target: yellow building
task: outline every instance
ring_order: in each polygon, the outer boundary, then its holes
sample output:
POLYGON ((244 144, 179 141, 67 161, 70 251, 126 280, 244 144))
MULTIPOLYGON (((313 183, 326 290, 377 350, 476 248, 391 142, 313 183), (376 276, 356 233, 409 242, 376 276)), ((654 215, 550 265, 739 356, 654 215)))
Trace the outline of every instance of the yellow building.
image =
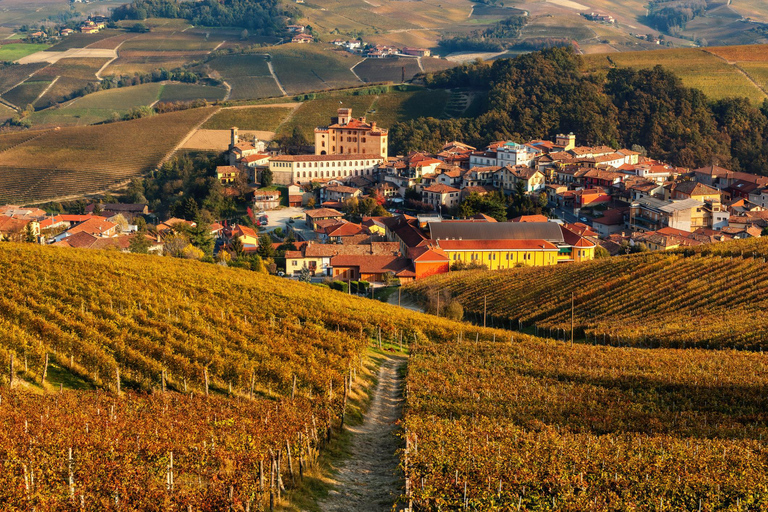
POLYGON ((545 266, 563 263, 587 261, 594 258, 595 243, 559 224, 550 222, 500 223, 477 223, 444 221, 428 223, 432 242, 446 253, 451 264, 458 262, 469 264, 485 265, 489 270, 500 270, 522 265, 527 266, 545 266))
POLYGON ((327 127, 319 127, 315 129, 315 155, 361 155, 381 158, 386 161, 388 153, 388 130, 377 127, 375 122, 367 123, 365 117, 357 118, 352 118, 352 108, 339 108, 338 117, 332 120, 332 124, 327 127))

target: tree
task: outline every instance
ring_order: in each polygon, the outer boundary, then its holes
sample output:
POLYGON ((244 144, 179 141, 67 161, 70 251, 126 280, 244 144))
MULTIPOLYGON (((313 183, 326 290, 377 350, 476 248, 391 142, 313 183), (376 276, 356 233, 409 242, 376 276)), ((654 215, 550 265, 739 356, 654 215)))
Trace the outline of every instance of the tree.
POLYGON ((244 247, 242 241, 239 237, 233 237, 230 242, 229 245, 230 250, 232 251, 237 259, 239 259, 244 251, 244 247))
POLYGON ((165 253, 173 257, 183 257, 184 251, 189 244, 189 241, 186 235, 182 233, 174 233, 165 237, 164 241, 164 249, 165 253))
POLYGON ((445 309, 443 313, 445 317, 451 320, 459 321, 463 320, 464 312, 463 308, 459 302, 454 300, 455 301, 451 301, 445 309))
POLYGON ((311 282, 311 273, 309 269, 305 266, 303 267, 302 267, 300 271, 298 280, 302 282, 309 283, 311 282))
POLYGON ((248 39, 249 35, 249 33, 247 29, 243 29, 241 33, 240 34, 240 39, 244 41, 245 41, 248 39))
POLYGON ((258 246, 257 254, 263 259, 269 259, 275 257, 275 252, 272 244, 272 240, 269 234, 263 233, 258 240, 258 246))
POLYGON ((602 246, 599 245, 595 247, 594 255, 595 259, 609 258, 610 254, 606 248, 602 246))
POLYGON ((309 198, 307 202, 306 207, 310 209, 315 207, 316 203, 315 197, 313 196, 309 198))
POLYGON ((26 225, 25 232, 25 242, 30 243, 35 243, 37 242, 37 238, 32 228, 32 224, 31 222, 26 225))
POLYGON ((261 171, 261 183, 262 187, 270 187, 273 183, 273 172, 268 168, 261 171))

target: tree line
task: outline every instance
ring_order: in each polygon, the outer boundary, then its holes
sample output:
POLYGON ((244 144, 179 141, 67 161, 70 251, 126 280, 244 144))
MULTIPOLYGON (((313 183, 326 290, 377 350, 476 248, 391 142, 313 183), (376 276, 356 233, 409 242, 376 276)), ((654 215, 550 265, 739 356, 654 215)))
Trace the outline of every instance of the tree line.
POLYGON ((293 14, 281 6, 278 0, 208 0, 175 2, 171 0, 135 0, 129 4, 122 5, 113 11, 112 19, 116 21, 125 19, 134 20, 143 20, 150 17, 173 18, 187 19, 195 25, 214 27, 242 27, 257 35, 272 35, 284 29, 286 18, 292 18, 293 14))
POLYGON ((406 154, 413 150, 436 151, 448 140, 462 140, 479 148, 494 140, 552 139, 556 134, 574 132, 580 144, 610 146, 616 148, 640 145, 647 149, 648 156, 682 167, 696 168, 714 163, 728 168, 768 175, 768 101, 756 107, 746 98, 727 98, 711 102, 700 90, 685 87, 674 73, 659 66, 649 69, 612 69, 605 77, 587 73, 582 59, 570 48, 554 48, 509 59, 467 64, 423 77, 429 88, 469 88, 486 91, 486 98, 478 116, 443 120, 424 118, 396 123, 390 129, 392 154, 406 154))

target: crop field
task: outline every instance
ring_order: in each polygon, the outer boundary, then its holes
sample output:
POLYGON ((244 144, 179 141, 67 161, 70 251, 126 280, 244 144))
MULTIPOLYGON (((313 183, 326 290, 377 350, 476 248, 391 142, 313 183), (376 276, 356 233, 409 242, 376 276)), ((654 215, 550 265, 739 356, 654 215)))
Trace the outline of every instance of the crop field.
POLYGON ((48 126, 84 126, 110 120, 116 115, 121 115, 132 108, 152 104, 159 99, 161 83, 150 83, 135 86, 99 91, 76 99, 57 108, 51 108, 35 112, 31 117, 32 125, 37 127, 48 126))
POLYGON ((115 35, 89 43, 86 48, 95 49, 117 49, 123 42, 138 37, 136 33, 127 32, 125 33, 119 33, 115 35))
POLYGON ((147 73, 159 68, 172 69, 179 68, 192 61, 201 60, 205 57, 205 54, 201 53, 179 55, 166 52, 159 54, 155 54, 148 52, 124 52, 121 47, 119 52, 120 56, 107 67, 102 74, 103 76, 132 75, 135 73, 147 73))
POLYGON ((409 80, 415 75, 421 72, 416 58, 387 58, 385 59, 366 59, 354 68, 354 72, 365 82, 389 82, 400 83, 409 80))
POLYGON ((311 45, 289 44, 269 49, 275 71, 285 90, 290 94, 296 94, 308 91, 314 91, 352 86, 360 83, 349 68, 360 60, 358 56, 327 46, 311 45))
POLYGON ((105 29, 93 34, 87 34, 76 32, 63 38, 57 43, 49 48, 52 51, 63 51, 74 48, 83 48, 87 47, 98 48, 114 48, 110 46, 99 46, 98 43, 115 37, 124 36, 123 32, 112 29, 105 29))
POLYGON ((202 127, 203 129, 216 130, 227 130, 234 126, 244 130, 275 131, 282 121, 283 122, 294 109, 286 107, 258 107, 248 107, 226 108, 222 109, 211 117, 202 127))
POLYGON ((206 52, 212 50, 222 42, 222 40, 210 39, 206 40, 202 37, 196 34, 180 33, 167 34, 162 32, 158 33, 149 32, 128 40, 121 45, 120 49, 126 51, 149 51, 153 52, 172 51, 201 51, 206 52))
POLYGON ((17 85, 29 77, 34 72, 46 66, 46 63, 36 63, 32 64, 13 64, 0 67, 0 92, 4 92, 17 85))
POLYGON ((730 62, 750 62, 754 61, 763 62, 768 62, 768 45, 744 45, 742 46, 718 47, 708 47, 705 51, 718 56, 730 62))
POLYGON ((606 511, 629 510, 667 511, 762 510, 768 507, 768 453, 763 440, 768 434, 767 402, 763 390, 768 383, 765 355, 732 351, 634 349, 575 345, 535 339, 516 334, 503 340, 479 333, 479 337, 457 335, 452 343, 419 342, 411 351, 406 384, 406 411, 403 426, 407 447, 401 456, 415 510, 493 510, 606 511))
POLYGON ((376 98, 372 95, 358 96, 341 96, 331 95, 330 97, 320 98, 302 103, 288 122, 284 123, 277 134, 291 134, 297 126, 309 141, 314 141, 314 128, 320 126, 326 126, 330 124, 331 118, 337 116, 337 109, 341 107, 351 108, 353 117, 367 116, 376 98))
POLYGON ((582 20, 574 15, 570 16, 562 16, 556 15, 542 17, 530 20, 521 32, 521 39, 540 37, 557 37, 573 39, 577 41, 581 41, 593 38, 597 34, 588 26, 586 26, 582 20))
POLYGON ((454 62, 443 59, 431 57, 425 57, 421 59, 422 66, 426 72, 435 72, 447 69, 453 67, 457 64, 454 62))
POLYGON ((428 90, 424 89, 416 91, 393 91, 386 94, 379 95, 371 107, 376 112, 368 115, 369 120, 374 120, 381 126, 389 128, 396 122, 400 122, 422 117, 441 117, 446 107, 450 94, 444 90, 428 90))
POLYGON ((226 90, 222 87, 214 87, 194 84, 174 83, 163 84, 160 96, 160 101, 168 102, 185 101, 190 101, 198 99, 204 99, 210 101, 215 101, 222 100, 226 94, 226 90))
POLYGON ((223 78, 232 88, 230 98, 234 100, 241 99, 254 99, 277 96, 282 96, 281 92, 270 73, 266 62, 267 57, 263 54, 240 54, 236 55, 226 55, 217 57, 205 63, 204 68, 215 77, 223 78))
POLYGON ((189 133, 191 129, 216 110, 212 107, 169 113, 136 120, 94 126, 62 128, 0 153, 0 174, 3 178, 0 189, 16 191, 12 197, 4 197, 5 201, 23 202, 64 196, 103 189, 149 170, 174 149, 177 144, 189 133), (22 191, 12 183, 25 184, 22 191), (143 148, 138 153, 135 148, 143 148))
POLYGON ((656 65, 661 65, 674 71, 682 80, 686 86, 701 89, 710 99, 718 99, 731 96, 746 97, 755 102, 762 102, 766 95, 733 66, 707 51, 696 49, 676 49, 640 52, 613 53, 609 55, 588 55, 584 57, 588 69, 604 72, 614 66, 638 68, 650 68, 656 65))
POLYGON ((2 95, 5 100, 21 108, 25 108, 28 104, 33 104, 49 85, 51 81, 35 81, 29 80, 8 91, 2 95))
POLYGON ((428 296, 438 288, 450 292, 473 316, 482 315, 483 304, 487 297, 487 312, 494 325, 527 326, 546 336, 569 337, 571 321, 571 292, 574 293, 574 318, 575 336, 586 343, 649 347, 690 347, 750 350, 768 349, 768 324, 766 312, 768 266, 761 257, 768 252, 768 241, 759 239, 746 248, 737 242, 728 242, 707 248, 708 254, 687 257, 682 254, 652 254, 614 258, 565 267, 540 267, 489 273, 469 272, 445 275, 420 281, 408 286, 421 297, 428 296))
POLYGON ((48 44, 28 43, 12 43, 10 44, 0 45, 0 61, 14 61, 31 54, 48 49, 49 45, 48 44))

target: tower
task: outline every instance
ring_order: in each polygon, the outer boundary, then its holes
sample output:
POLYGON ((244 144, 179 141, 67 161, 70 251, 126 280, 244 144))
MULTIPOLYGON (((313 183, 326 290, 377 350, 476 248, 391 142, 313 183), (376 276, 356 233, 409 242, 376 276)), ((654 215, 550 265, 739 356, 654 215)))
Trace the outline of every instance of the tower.
POLYGON ((231 134, 230 149, 232 149, 238 144, 239 140, 239 135, 238 128, 236 127, 232 127, 231 130, 231 134))

